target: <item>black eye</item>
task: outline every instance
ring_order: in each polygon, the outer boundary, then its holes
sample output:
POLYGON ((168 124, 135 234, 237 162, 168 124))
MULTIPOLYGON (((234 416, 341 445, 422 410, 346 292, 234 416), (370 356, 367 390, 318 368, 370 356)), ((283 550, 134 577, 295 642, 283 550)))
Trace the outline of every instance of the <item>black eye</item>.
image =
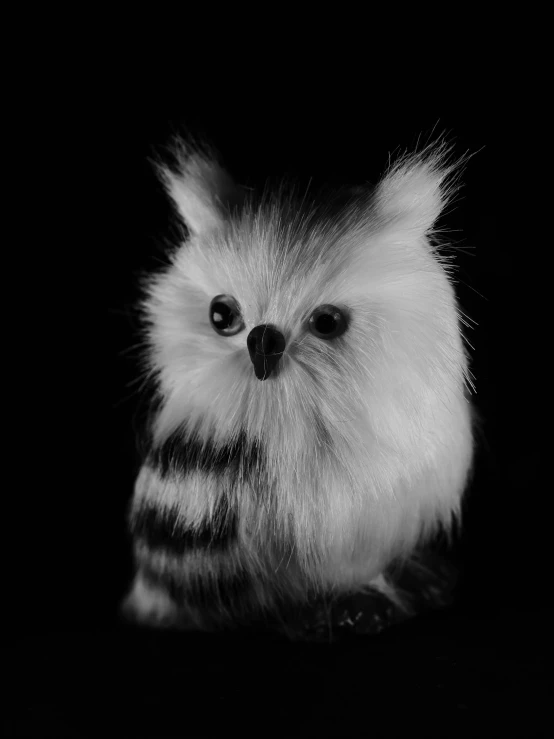
POLYGON ((229 336, 237 334, 243 329, 245 325, 241 315, 239 307, 236 301, 231 296, 225 295, 218 295, 211 301, 209 313, 211 324, 217 333, 224 336, 229 336))
POLYGON ((312 314, 309 320, 309 328, 312 334, 322 339, 333 339, 343 334, 347 328, 347 322, 346 317, 340 309, 330 304, 326 304, 317 308, 312 314))

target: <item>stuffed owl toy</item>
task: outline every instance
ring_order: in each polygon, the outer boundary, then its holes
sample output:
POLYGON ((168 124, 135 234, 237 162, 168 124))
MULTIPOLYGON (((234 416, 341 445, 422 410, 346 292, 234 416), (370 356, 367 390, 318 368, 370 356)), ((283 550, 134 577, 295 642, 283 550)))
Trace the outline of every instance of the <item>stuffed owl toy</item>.
POLYGON ((142 624, 210 630, 235 626, 275 625, 294 636, 350 627, 371 633, 416 611, 423 603, 441 601, 445 580, 440 566, 431 565, 422 553, 433 534, 449 531, 458 517, 472 459, 472 423, 468 398, 469 370, 448 262, 436 242, 436 222, 455 189, 457 165, 448 164, 449 148, 441 143, 393 163, 376 187, 335 193, 318 201, 281 188, 258 196, 239 188, 211 155, 179 145, 176 168, 160 167, 161 178, 186 228, 186 238, 169 256, 167 265, 147 281, 142 309, 145 335, 145 371, 157 388, 146 430, 146 449, 128 515, 137 571, 124 604, 124 614, 142 624))

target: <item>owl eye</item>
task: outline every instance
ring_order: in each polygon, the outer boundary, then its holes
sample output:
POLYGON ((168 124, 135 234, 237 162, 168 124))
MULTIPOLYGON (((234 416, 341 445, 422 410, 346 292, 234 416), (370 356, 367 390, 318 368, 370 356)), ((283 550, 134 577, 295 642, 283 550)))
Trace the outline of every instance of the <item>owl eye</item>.
POLYGON ((218 295, 211 301, 209 313, 211 325, 217 333, 224 336, 231 336, 240 332, 245 326, 239 307, 235 299, 227 295, 218 295))
POLYGON ((343 312, 338 308, 330 304, 325 304, 317 308, 310 317, 309 322, 309 329, 313 335, 319 338, 327 340, 335 338, 343 334, 347 328, 347 321, 343 312))

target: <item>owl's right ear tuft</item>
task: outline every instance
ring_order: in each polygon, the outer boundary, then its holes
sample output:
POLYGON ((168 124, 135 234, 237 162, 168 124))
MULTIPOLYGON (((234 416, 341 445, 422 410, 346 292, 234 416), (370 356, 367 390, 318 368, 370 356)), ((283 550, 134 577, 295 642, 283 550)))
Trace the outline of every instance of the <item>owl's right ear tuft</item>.
POLYGON ((242 200, 242 195, 239 187, 235 185, 231 178, 211 154, 196 150, 192 150, 181 141, 176 144, 174 152, 178 164, 174 171, 162 163, 156 165, 159 176, 191 235, 199 236, 221 228, 230 210, 242 200))

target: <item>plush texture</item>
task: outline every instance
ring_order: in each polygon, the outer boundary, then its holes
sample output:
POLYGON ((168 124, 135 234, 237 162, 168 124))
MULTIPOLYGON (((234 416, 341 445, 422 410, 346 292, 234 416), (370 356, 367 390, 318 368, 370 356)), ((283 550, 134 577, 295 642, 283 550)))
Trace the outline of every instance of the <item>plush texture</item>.
POLYGON ((287 613, 308 608, 307 633, 326 614, 338 625, 346 597, 350 614, 354 594, 366 594, 363 608, 371 617, 384 603, 391 620, 412 613, 415 601, 442 600, 431 569, 420 566, 424 543, 439 531, 449 532, 458 515, 472 460, 472 419, 468 393, 470 378, 446 247, 438 245, 437 220, 455 191, 461 163, 452 163, 449 148, 441 143, 399 160, 384 175, 377 187, 336 193, 319 201, 286 188, 257 197, 237 186, 212 156, 178 145, 176 170, 160 167, 160 173, 188 234, 169 256, 167 266, 147 281, 142 309, 145 328, 145 379, 153 382, 157 391, 148 425, 144 463, 137 481, 129 518, 138 572, 124 607, 128 617, 152 624, 204 628, 277 621, 287 630, 287 613), (225 318, 226 304, 211 302, 223 295, 234 308, 232 332, 224 336, 213 327, 225 318), (321 336, 313 327, 340 327, 338 335, 321 336), (401 581, 406 572, 419 572, 408 589, 401 581))

